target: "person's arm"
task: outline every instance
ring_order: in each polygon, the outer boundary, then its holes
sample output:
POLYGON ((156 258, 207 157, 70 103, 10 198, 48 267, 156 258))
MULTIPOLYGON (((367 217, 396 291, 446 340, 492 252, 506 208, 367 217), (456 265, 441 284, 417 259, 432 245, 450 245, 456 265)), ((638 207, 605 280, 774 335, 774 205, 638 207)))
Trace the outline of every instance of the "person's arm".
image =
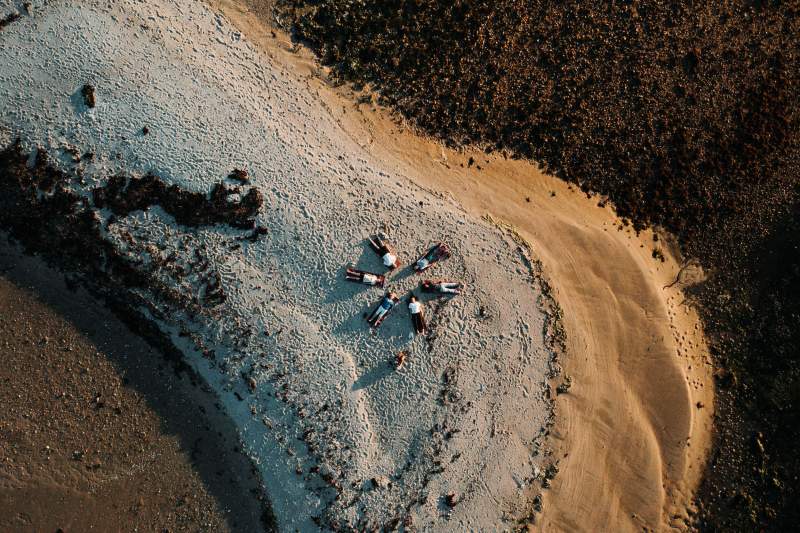
POLYGON ((369 237, 368 240, 372 249, 375 251, 373 252, 380 254, 381 250, 381 246, 371 237, 369 237))

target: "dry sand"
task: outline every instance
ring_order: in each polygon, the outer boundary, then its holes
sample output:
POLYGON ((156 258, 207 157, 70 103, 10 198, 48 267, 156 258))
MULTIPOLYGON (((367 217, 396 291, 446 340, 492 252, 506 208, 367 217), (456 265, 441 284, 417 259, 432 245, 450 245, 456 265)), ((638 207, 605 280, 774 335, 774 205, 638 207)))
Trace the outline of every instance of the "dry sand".
MULTIPOLYGON (((543 331, 549 319, 536 271, 514 233, 526 240, 553 288, 567 336, 565 371, 573 386, 558 398, 558 420, 546 443, 561 469, 545 499, 545 511, 538 521, 543 530, 618 531, 680 527, 703 461, 713 401, 697 320, 684 305, 678 287, 665 290, 679 269, 669 250, 665 264, 651 258, 652 235, 618 231, 613 213, 525 163, 451 151, 417 137, 326 86, 311 58, 285 53, 290 46, 228 1, 221 5, 239 29, 197 2, 152 0, 141 2, 40 4, 0 34, 0 141, 6 144, 19 134, 27 147, 39 146, 59 155, 63 168, 81 175, 72 186, 81 194, 117 170, 154 171, 170 183, 203 191, 237 165, 247 167, 267 201, 259 221, 271 231, 264 243, 239 243, 229 229, 183 229, 157 208, 112 221, 101 211, 111 242, 143 263, 172 254, 182 266, 191 264, 193 250, 202 250, 205 263, 220 274, 229 301, 199 318, 155 304, 149 312, 186 352, 189 361, 219 393, 255 460, 259 462, 282 527, 314 529, 312 516, 330 523, 362 527, 407 519, 420 528, 490 530, 510 527, 529 512, 546 459, 539 452, 552 407, 544 394, 552 355, 543 331), (362 239, 375 229, 387 231, 408 259, 431 242, 445 237, 459 252, 435 274, 460 278, 469 283, 469 294, 437 307, 435 341, 410 340, 407 312, 399 309, 375 336, 366 331, 360 316, 380 295, 341 283, 342 265, 351 261, 377 268, 362 239), (98 88, 98 107, 85 110, 77 95, 84 82, 98 88), (400 348, 412 352, 406 370, 393 373, 386 364, 400 348), (95 162, 74 166, 67 154, 70 149, 96 152, 95 162), (443 499, 452 492, 460 503, 452 510, 443 499), (241 375, 256 381, 251 396, 241 375), (188 330, 192 344, 177 335, 188 330), (488 211, 500 227, 483 218, 488 211)), ((191 299, 203 274, 175 277, 164 278, 191 299)), ((401 272, 392 285, 406 292, 417 281, 401 272)))
POLYGON ((561 365, 573 382, 568 394, 558 396, 558 419, 550 440, 561 471, 545 496, 544 513, 538 527, 546 531, 626 531, 686 529, 693 511, 692 496, 699 483, 708 454, 713 413, 712 369, 697 315, 684 299, 681 289, 703 276, 690 264, 686 269, 668 236, 655 243, 652 230, 637 234, 622 226, 610 207, 599 207, 599 198, 589 198, 530 164, 470 150, 453 151, 420 136, 367 99, 355 104, 363 95, 327 85, 326 69, 318 67, 308 52, 297 47, 271 25, 277 21, 263 18, 269 12, 263 0, 216 0, 211 2, 268 52, 274 61, 289 64, 328 105, 328 110, 368 153, 386 158, 387 164, 423 187, 449 194, 475 216, 487 214, 514 227, 534 247, 562 310, 567 339, 567 356, 561 365), (663 252, 666 262, 653 258, 653 250, 663 252))

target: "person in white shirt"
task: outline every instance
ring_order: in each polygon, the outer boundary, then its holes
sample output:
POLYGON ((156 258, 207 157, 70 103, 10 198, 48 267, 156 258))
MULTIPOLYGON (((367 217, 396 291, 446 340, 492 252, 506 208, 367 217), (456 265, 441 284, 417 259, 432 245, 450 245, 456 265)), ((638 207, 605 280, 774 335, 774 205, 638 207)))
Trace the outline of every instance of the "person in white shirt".
POLYGON ((408 306, 414 328, 417 334, 425 334, 427 331, 422 303, 418 301, 416 297, 412 294, 409 300, 408 306))
POLYGON ((422 291, 428 293, 451 294, 456 295, 460 294, 463 289, 463 284, 458 282, 454 282, 443 280, 438 280, 434 281, 428 280, 424 280, 421 285, 422 291))
POLYGON ((385 282, 385 277, 382 275, 372 273, 348 267, 346 271, 346 280, 357 283, 362 283, 366 285, 383 287, 385 282))
POLYGON ((400 264, 397 254, 392 247, 378 236, 375 236, 368 239, 372 248, 381 259, 384 265, 391 270, 397 268, 400 264))

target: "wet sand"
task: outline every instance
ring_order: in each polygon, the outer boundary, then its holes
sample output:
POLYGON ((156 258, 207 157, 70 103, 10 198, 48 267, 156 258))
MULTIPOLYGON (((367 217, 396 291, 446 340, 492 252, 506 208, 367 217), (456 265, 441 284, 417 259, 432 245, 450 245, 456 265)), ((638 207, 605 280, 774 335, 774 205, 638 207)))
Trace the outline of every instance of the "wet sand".
POLYGON ((235 428, 216 408, 214 397, 185 372, 176 373, 174 366, 83 290, 69 289, 62 275, 9 245, 4 234, 0 236, 0 406, 0 530, 24 532, 62 531, 258 531, 263 529, 259 482, 248 460, 239 452, 235 428))

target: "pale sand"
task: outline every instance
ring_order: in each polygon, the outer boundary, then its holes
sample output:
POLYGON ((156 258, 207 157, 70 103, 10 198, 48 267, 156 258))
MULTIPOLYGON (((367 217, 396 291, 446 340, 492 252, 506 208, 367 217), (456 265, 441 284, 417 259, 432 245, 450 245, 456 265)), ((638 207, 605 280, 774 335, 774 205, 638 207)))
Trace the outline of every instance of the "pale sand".
MULTIPOLYGON (((400 130, 378 114, 353 112, 353 104, 318 80, 312 60, 286 54, 272 35, 226 3, 226 13, 247 34, 245 39, 195 1, 132 2, 34 5, 35 15, 3 30, 0 52, 0 137, 7 143, 15 135, 54 152, 69 145, 98 153, 77 189, 99 183, 115 169, 155 170, 170 182, 205 190, 234 166, 247 166, 268 198, 260 220, 272 231, 266 243, 230 250, 230 230, 184 231, 156 208, 111 223, 109 239, 125 250, 125 232, 133 235, 132 258, 181 251, 186 247, 204 249, 209 263, 220 271, 229 300, 221 313, 192 319, 166 309, 159 324, 169 333, 188 328, 201 345, 217 348, 217 361, 212 365, 185 343, 188 360, 218 390, 262 470, 282 527, 311 529, 310 515, 322 513, 350 525, 366 519, 378 524, 404 514, 393 511, 421 498, 407 513, 420 528, 489 530, 508 527, 531 507, 532 494, 524 494, 546 462, 534 453, 540 428, 546 425, 550 404, 540 395, 550 356, 541 333, 547 318, 536 302, 542 291, 511 236, 482 220, 486 212, 516 228, 542 262, 561 308, 567 336, 566 373, 574 379, 569 393, 559 396, 559 419, 550 441, 560 467, 539 522, 547 530, 625 530, 667 527, 673 514, 683 514, 703 462, 712 404, 701 339, 694 336, 696 319, 680 306, 681 293, 661 290, 677 272, 677 262, 657 263, 650 257, 649 232, 639 237, 613 229, 614 214, 526 164, 476 156, 484 171, 465 168, 469 154, 451 152, 400 130), (378 295, 341 286, 341 264, 362 259, 364 234, 384 227, 408 255, 444 235, 460 252, 436 274, 464 277, 471 293, 441 309, 441 328, 433 353, 409 339, 406 313, 401 308, 376 337, 368 335, 358 316, 378 295), (456 390, 468 407, 466 412, 438 405, 442 372, 458 367, 456 390), (70 98, 87 80, 99 86, 98 109, 83 111, 70 98), (308 469, 317 464, 340 479, 342 502, 308 469), (412 351, 407 372, 384 371, 387 359, 401 347, 412 351), (325 459, 304 448, 298 437, 309 430, 320 436, 325 459), (240 403, 232 394, 247 394, 241 371, 257 378, 257 394, 240 403), (440 497, 450 491, 466 496, 451 514, 443 507, 440 497), (462 432, 445 441, 433 427, 443 423, 462 432), (495 315, 488 323, 475 319, 479 305, 487 305, 495 315), (319 405, 333 401, 342 417, 326 418, 319 405), (288 385, 283 404, 273 398, 279 382, 288 385), (445 461, 459 460, 435 475, 443 449, 445 461), (246 331, 286 331, 265 339, 246 331), (153 131, 145 140, 135 135, 144 124, 153 131), (249 40, 263 43, 266 56, 251 48, 249 40), (371 487, 372 476, 394 481, 371 487), (267 354, 269 367, 261 368, 260 353, 267 354), (315 416, 295 417, 303 408, 315 416)), ((168 279, 191 296, 197 279, 168 279)), ((408 290, 415 280, 403 278, 396 286, 408 290)))
POLYGON ((286 37, 258 21, 252 8, 266 3, 259 0, 216 0, 211 2, 277 60, 308 80, 309 87, 328 103, 329 111, 370 155, 380 155, 395 169, 426 188, 450 194, 476 217, 487 213, 511 225, 532 244, 563 311, 563 322, 567 335, 567 357, 562 363, 573 384, 568 394, 558 396, 558 416, 551 442, 561 470, 544 499, 544 513, 538 527, 545 531, 626 531, 686 529, 687 515, 707 459, 713 415, 712 369, 697 315, 685 302, 680 288, 698 276, 688 268, 681 273, 680 282, 669 288, 681 269, 674 245, 665 247, 665 238, 654 244, 652 230, 636 235, 629 229, 618 231, 619 220, 610 207, 599 208, 597 198, 591 199, 527 163, 472 151, 454 151, 422 138, 369 103, 357 105, 346 89, 335 89, 324 83, 325 69, 317 68, 310 54, 293 46, 286 37), (665 253, 666 262, 657 261, 651 256, 654 245, 665 253), (467 167, 471 156, 482 169, 467 167))
MULTIPOLYGON (((116 1, 34 3, 31 13, 0 32, 0 139, 5 146, 18 136, 27 150, 39 147, 73 178, 68 187, 92 205, 90 192, 118 172, 156 172, 166 183, 206 192, 236 166, 250 171, 250 185, 264 192, 264 205, 256 221, 269 231, 256 242, 241 239, 244 233, 225 226, 184 228, 158 206, 113 218, 108 210, 92 209, 109 243, 135 268, 148 273, 179 297, 167 301, 148 289, 129 289, 130 298, 185 352, 187 360, 210 385, 237 426, 246 450, 260 467, 279 524, 283 530, 315 530, 315 524, 362 530, 405 523, 429 531, 509 529, 532 504, 530 489, 541 478, 549 460, 538 452, 553 410, 546 394, 552 359, 547 335, 548 305, 533 261, 510 233, 469 213, 443 195, 428 192, 359 147, 296 74, 257 51, 226 19, 193 0, 116 1), (427 339, 413 337, 408 312, 402 303, 378 331, 371 331, 361 316, 381 297, 381 291, 345 283, 342 272, 349 262, 380 271, 379 261, 365 245, 365 236, 380 230, 387 232, 406 264, 438 239, 449 241, 455 253, 430 274, 466 282, 467 294, 450 300, 426 301, 433 334, 427 339), (199 301, 216 275, 228 300, 198 311, 179 304, 199 301), (97 107, 86 108, 79 93, 86 82, 95 86, 97 107), (391 364, 400 349, 409 353, 404 369, 395 372, 391 364), (72 156, 91 151, 95 157, 78 160, 72 156)), ((404 297, 421 280, 406 268, 392 275, 389 286, 404 297)))

